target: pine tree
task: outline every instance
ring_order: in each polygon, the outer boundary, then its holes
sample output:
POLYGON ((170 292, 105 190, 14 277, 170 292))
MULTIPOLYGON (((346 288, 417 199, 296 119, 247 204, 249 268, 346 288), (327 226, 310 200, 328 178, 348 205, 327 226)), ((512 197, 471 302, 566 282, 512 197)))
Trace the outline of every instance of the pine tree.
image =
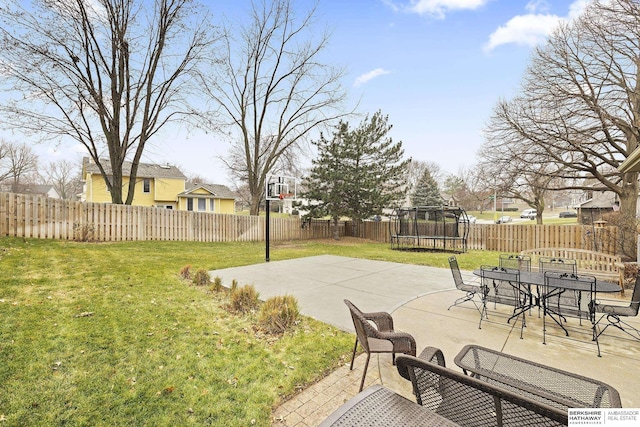
POLYGON ((379 110, 371 118, 367 116, 356 129, 350 129, 349 124, 341 121, 337 126, 331 139, 326 139, 322 134, 319 141, 312 143, 317 147, 318 157, 314 159, 310 174, 305 180, 306 191, 302 196, 310 201, 310 217, 330 216, 334 222, 334 238, 337 238, 337 222, 342 217, 349 217, 356 223, 368 217, 381 214, 383 208, 393 207, 403 199, 404 193, 402 184, 405 170, 409 161, 403 159, 402 142, 395 143, 387 135, 392 126, 388 124, 388 116, 383 116, 379 110))
POLYGON ((425 170, 416 184, 416 186, 412 195, 412 203, 414 207, 423 206, 441 206, 443 202, 438 185, 431 175, 428 169, 425 170))

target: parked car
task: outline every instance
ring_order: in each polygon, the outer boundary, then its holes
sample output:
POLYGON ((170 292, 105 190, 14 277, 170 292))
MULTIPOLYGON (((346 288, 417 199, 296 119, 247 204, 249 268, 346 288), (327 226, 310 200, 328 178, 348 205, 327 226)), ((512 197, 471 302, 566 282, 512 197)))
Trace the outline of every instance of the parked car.
POLYGON ((520 218, 527 219, 535 219, 537 215, 537 210, 535 209, 524 209, 520 215, 520 218))
POLYGON ((511 216, 501 216, 496 220, 496 224, 500 224, 505 223, 513 221, 512 220, 511 216))
POLYGON ((467 221, 467 219, 469 223, 474 224, 476 223, 477 219, 475 216, 471 215, 467 215, 465 218, 465 216, 461 216, 459 220, 460 223, 466 223, 467 221))
POLYGON ((577 217, 577 212, 573 211, 563 211, 565 212, 560 212, 558 216, 560 217, 558 218, 573 218, 577 217))

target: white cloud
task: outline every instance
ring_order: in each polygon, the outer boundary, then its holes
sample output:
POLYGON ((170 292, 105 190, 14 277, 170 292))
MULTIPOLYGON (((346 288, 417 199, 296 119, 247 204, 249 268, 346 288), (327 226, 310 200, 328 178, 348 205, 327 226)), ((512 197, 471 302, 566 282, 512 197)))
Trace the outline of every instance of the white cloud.
POLYGON ((544 41, 563 18, 553 15, 547 14, 543 15, 539 14, 516 15, 504 25, 500 27, 490 35, 489 41, 484 46, 485 51, 489 51, 500 45, 512 43, 529 46, 533 46, 544 41))
POLYGON ((574 19, 578 17, 584 10, 593 0, 576 0, 570 5, 569 10, 569 19, 574 19))
POLYGON ((498 46, 512 43, 520 45, 531 46, 544 42, 561 21, 573 19, 580 15, 586 6, 594 0, 576 0, 569 6, 568 17, 562 17, 547 13, 549 5, 546 0, 531 0, 526 6, 527 14, 515 16, 491 34, 488 41, 484 47, 484 51, 490 51, 498 46))
POLYGON ((400 6, 399 6, 392 0, 382 0, 382 3, 389 7, 394 12, 396 12, 400 11, 400 6))
POLYGON ((407 8, 408 11, 422 15, 430 15, 441 19, 445 17, 446 12, 458 10, 474 10, 486 4, 491 0, 410 0, 410 4, 407 8))
POLYGON ((542 13, 546 13, 549 9, 549 5, 547 1, 545 0, 531 0, 525 7, 526 11, 531 14, 542 13))
POLYGON ((387 74, 390 74, 390 71, 386 70, 382 68, 377 68, 373 70, 361 75, 357 77, 354 83, 354 87, 357 87, 368 82, 369 81, 379 76, 387 74))

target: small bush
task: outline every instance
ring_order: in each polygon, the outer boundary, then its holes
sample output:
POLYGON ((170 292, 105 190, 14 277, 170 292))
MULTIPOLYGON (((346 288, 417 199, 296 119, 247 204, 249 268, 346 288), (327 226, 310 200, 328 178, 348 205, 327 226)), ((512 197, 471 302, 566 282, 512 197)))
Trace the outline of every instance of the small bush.
POLYGON ((233 279, 232 282, 231 286, 230 291, 233 292, 237 289, 238 285, 238 283, 236 279, 233 279))
POLYGON ((259 300, 259 294, 253 285, 245 285, 238 288, 231 293, 230 302, 231 309, 236 312, 245 313, 255 310, 258 306, 259 300))
POLYGON ((191 265, 185 265, 180 271, 180 277, 185 280, 187 280, 191 279, 191 265))
POLYGON ((192 281, 194 285, 199 286, 207 286, 211 284, 210 276, 209 275, 207 271, 203 269, 198 269, 194 275, 192 281))
POLYGON ((93 241, 94 237, 94 228, 93 224, 75 222, 73 225, 73 233, 75 241, 85 242, 89 242, 93 241))
POLYGON ((281 334, 294 325, 299 318, 300 314, 296 298, 292 296, 276 296, 266 300, 265 303, 261 306, 258 318, 258 323, 261 329, 272 334, 281 334))
POLYGON ((210 288, 210 291, 213 292, 219 292, 223 289, 222 280, 219 276, 216 276, 213 281, 213 283, 210 288))

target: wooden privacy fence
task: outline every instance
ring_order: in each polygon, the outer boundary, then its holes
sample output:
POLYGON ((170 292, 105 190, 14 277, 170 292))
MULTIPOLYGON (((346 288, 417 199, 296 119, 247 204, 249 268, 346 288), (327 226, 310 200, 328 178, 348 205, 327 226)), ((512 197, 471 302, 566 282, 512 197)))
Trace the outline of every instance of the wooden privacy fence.
MULTIPOLYGON (((263 241, 265 237, 265 217, 182 211, 161 208, 77 202, 48 198, 40 196, 8 193, 0 193, 0 235, 4 236, 51 239, 109 241, 140 240, 169 240, 219 242, 242 241, 263 241)), ((617 227, 595 227, 578 225, 471 224, 467 244, 468 249, 476 249, 515 253, 528 249, 543 247, 560 247, 592 250, 614 254, 618 245, 617 227)), ((301 221, 300 217, 270 218, 270 239, 274 241, 287 240, 331 238, 333 234, 332 223, 327 220, 301 221)), ((349 221, 339 221, 339 235, 359 237, 381 242, 390 242, 389 222, 366 221, 355 225, 349 221)))

